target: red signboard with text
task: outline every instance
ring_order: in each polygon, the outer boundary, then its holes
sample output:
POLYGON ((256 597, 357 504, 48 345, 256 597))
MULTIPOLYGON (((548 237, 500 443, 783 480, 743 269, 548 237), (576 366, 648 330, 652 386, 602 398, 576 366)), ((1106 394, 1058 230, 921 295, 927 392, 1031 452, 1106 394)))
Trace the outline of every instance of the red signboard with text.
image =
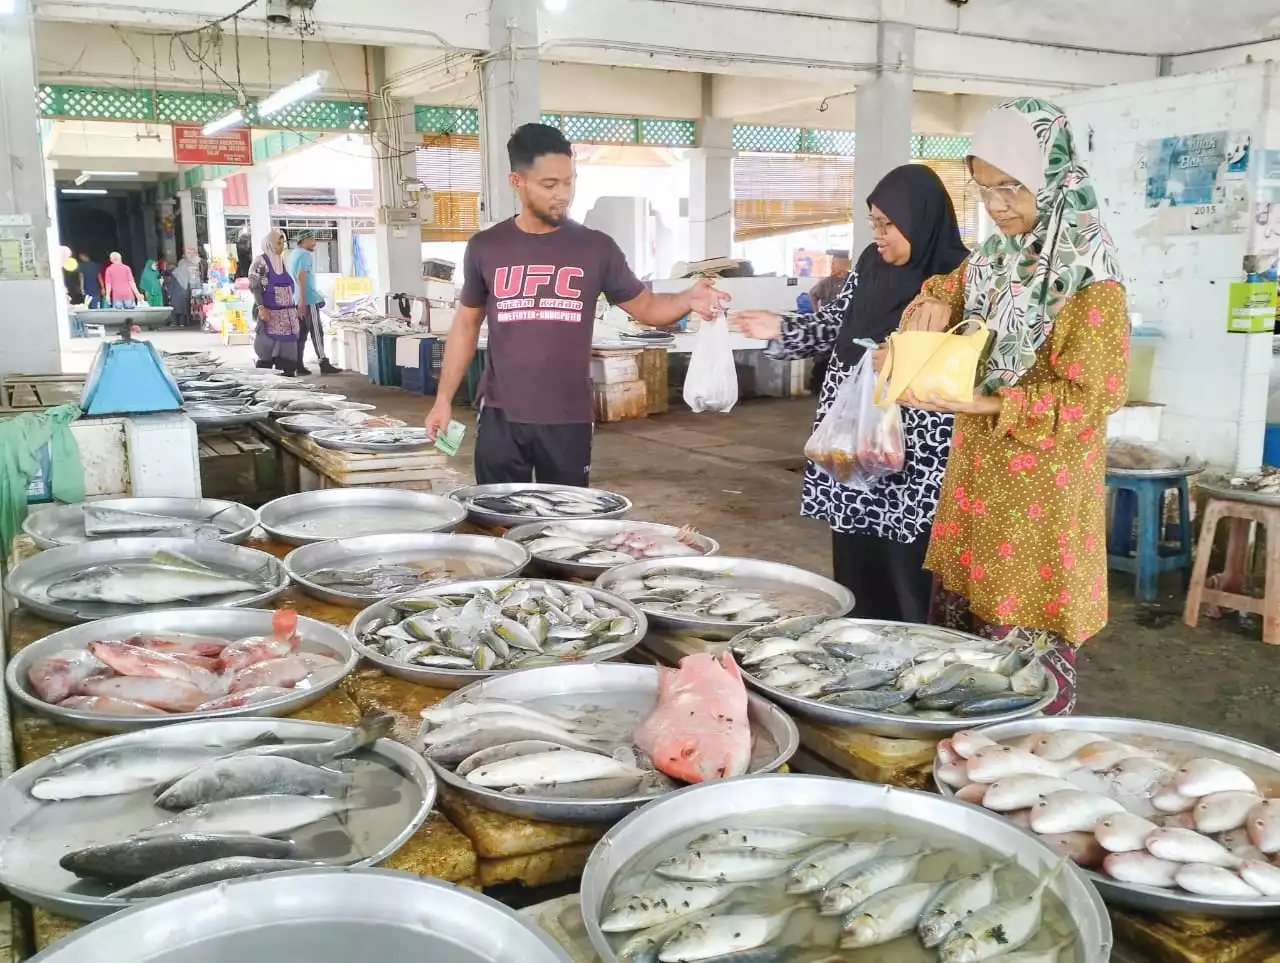
POLYGON ((212 136, 203 135, 201 126, 173 125, 172 130, 174 161, 181 164, 201 164, 253 166, 251 129, 243 128, 228 130, 212 136))

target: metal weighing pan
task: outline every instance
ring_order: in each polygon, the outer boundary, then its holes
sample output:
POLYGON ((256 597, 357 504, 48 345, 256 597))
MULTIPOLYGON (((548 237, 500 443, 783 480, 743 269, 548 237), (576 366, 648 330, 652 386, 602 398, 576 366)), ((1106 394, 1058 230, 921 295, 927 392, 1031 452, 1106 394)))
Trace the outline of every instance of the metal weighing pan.
POLYGON ((1173 478, 1188 477, 1203 472, 1207 466, 1204 461, 1196 461, 1181 465, 1166 467, 1139 468, 1107 467, 1106 474, 1126 478, 1173 478))
MULTIPOLYGON (((851 592, 834 581, 794 566, 756 559, 709 556, 705 557, 648 560, 617 566, 597 579, 596 586, 607 591, 614 591, 619 583, 643 578, 654 570, 672 568, 716 575, 729 575, 751 581, 750 591, 771 591, 784 592, 791 586, 826 598, 823 606, 827 611, 814 611, 809 614, 834 617, 843 615, 852 609, 855 601, 851 592)), ((640 606, 653 624, 672 634, 710 640, 728 640, 746 629, 753 628, 762 623, 733 621, 701 617, 640 606)))
MULTIPOLYGON (((488 699, 530 704, 544 710, 553 703, 556 709, 615 706, 621 711, 645 713, 657 702, 659 667, 607 662, 534 668, 476 682, 446 698, 440 705, 488 699)), ((439 779, 485 808, 523 818, 568 823, 613 822, 660 796, 648 795, 592 800, 557 799, 507 795, 500 791, 478 786, 428 758, 439 779)), ((784 712, 758 696, 748 694, 748 714, 754 738, 750 774, 773 772, 786 763, 799 747, 799 733, 794 723, 784 712)))
MULTIPOLYGON (((450 669, 408 665, 373 651, 360 641, 371 623, 394 616, 393 603, 401 599, 464 594, 479 588, 497 590, 510 583, 510 579, 457 580, 435 587, 408 592, 374 604, 360 612, 348 627, 348 639, 361 655, 390 675, 411 681, 440 688, 455 689, 480 680, 529 670, 500 670, 450 669)), ((642 641, 649 628, 644 612, 625 600, 595 587, 557 583, 561 588, 584 592, 618 610, 635 622, 633 632, 618 642, 587 653, 575 660, 577 664, 601 662, 620 657, 642 641)))
POLYGON ((259 509, 260 525, 273 538, 295 546, 336 538, 345 538, 380 534, 450 532, 464 520, 466 511, 445 496, 407 490, 353 487, 326 489, 288 495, 268 503, 259 509))
MULTIPOLYGON (((849 727, 891 738, 939 740, 961 730, 1019 719, 1039 714, 1057 698, 1058 684, 1051 674, 1047 675, 1047 687, 1044 696, 1036 702, 1020 710, 984 717, 956 717, 952 719, 924 719, 911 716, 842 707, 803 697, 760 681, 748 666, 741 670, 747 683, 770 700, 784 706, 795 715, 824 724, 849 727)), ((953 630, 931 626, 862 619, 851 620, 873 627, 896 626, 924 636, 943 645, 991 645, 992 641, 953 630)), ((765 637, 803 632, 827 619, 810 617, 776 622, 741 633, 730 641, 730 649, 749 637, 765 637)), ((886 642, 885 647, 892 648, 892 642, 886 642)))
POLYGON ((272 411, 268 405, 246 405, 238 403, 230 408, 209 402, 190 402, 183 405, 183 410, 189 418, 199 426, 214 427, 226 427, 266 420, 272 411))
MULTIPOLYGON (((602 538, 623 531, 639 531, 672 538, 677 537, 682 530, 674 526, 650 522, 590 518, 586 519, 543 520, 519 526, 507 532, 503 538, 522 544, 541 534, 548 525, 563 525, 592 538, 602 538)), ((614 566, 588 564, 534 555, 534 565, 552 575, 595 579, 614 566)), ((697 549, 702 556, 714 555, 720 550, 719 542, 696 532, 689 539, 692 548, 697 549)))
POLYGON ((1255 504, 1274 507, 1280 505, 1280 492, 1267 492, 1257 491, 1245 486, 1233 486, 1225 482, 1218 482, 1196 481, 1196 491, 1207 495, 1213 498, 1249 504, 1255 504))
MULTIPOLYGON (((1190 755, 1205 755, 1242 766, 1255 773, 1259 770, 1275 774, 1270 787, 1262 786, 1264 796, 1280 796, 1280 753, 1240 740, 1182 726, 1136 719, 1081 716, 1050 716, 982 727, 982 734, 998 742, 1007 742, 1034 733, 1068 730, 1095 732, 1106 739, 1142 746, 1155 742, 1186 745, 1190 755)), ((1152 913, 1240 919, 1280 918, 1280 898, 1238 899, 1199 896, 1184 891, 1120 882, 1102 874, 1083 870, 1109 903, 1152 913)), ((935 781, 943 795, 952 796, 955 790, 936 779, 938 762, 935 758, 935 781)))
POLYGON ((435 443, 427 437, 426 429, 404 428, 354 428, 323 429, 312 433, 310 437, 321 447, 354 453, 375 454, 409 454, 433 448, 435 443), (393 431, 413 440, 399 443, 388 443, 375 440, 378 434, 393 431))
MULTIPOLYGON (((0 783, 0 883, 17 897, 60 915, 91 921, 138 903, 109 897, 106 885, 80 879, 59 866, 60 856, 85 847, 114 843, 177 815, 153 805, 153 785, 127 794, 57 801, 38 800, 30 794, 35 781, 75 762, 107 750, 135 746, 144 751, 166 746, 191 746, 236 749, 270 733, 287 741, 331 741, 350 731, 348 726, 298 720, 256 718, 195 722, 97 740, 51 754, 27 766, 0 783)), ((418 753, 385 737, 349 760, 358 763, 352 773, 358 792, 363 786, 376 805, 359 806, 287 834, 304 848, 314 836, 320 853, 333 853, 316 859, 332 865, 372 866, 394 854, 419 828, 429 815, 437 790, 436 778, 418 753), (353 845, 344 853, 327 844, 334 830, 345 832, 353 845)), ((135 947, 111 959, 141 959, 135 947)), ((177 929, 185 932, 195 919, 182 919, 177 929)), ((158 906, 163 900, 146 900, 141 906, 158 906)))
MULTIPOLYGON (((842 779, 805 775, 765 774, 703 784, 666 795, 635 812, 608 831, 592 850, 581 883, 581 909, 590 940, 603 963, 619 963, 600 926, 611 884, 639 857, 679 839, 691 838, 698 830, 721 829, 741 822, 758 826, 760 814, 809 809, 829 819, 834 809, 872 815, 896 816, 925 823, 1015 860, 1024 870, 1040 878, 1061 861, 1058 854, 995 814, 931 794, 842 779)), ((1073 866, 1065 866, 1049 888, 1061 899, 1078 933, 1074 958, 1085 963, 1107 963, 1114 937, 1104 904, 1082 873, 1073 866)), ((865 953, 867 959, 879 958, 875 948, 865 953)), ((850 961, 863 955, 852 951, 850 961)))
POLYGON ((633 507, 631 500, 620 494, 599 489, 560 485, 529 483, 505 483, 467 486, 450 491, 449 496, 465 506, 470 520, 478 524, 493 527, 514 527, 537 521, 601 519, 618 518, 627 515, 633 507), (585 516, 566 516, 556 519, 539 519, 535 516, 526 514, 510 515, 489 511, 472 505, 470 500, 476 496, 501 496, 523 492, 535 493, 548 490, 585 491, 609 496, 622 501, 622 507, 611 511, 585 516))
POLYGON ((446 581, 456 577, 473 578, 478 577, 507 578, 518 574, 529 564, 530 555, 522 546, 488 536, 442 533, 417 534, 388 534, 328 540, 298 547, 285 558, 284 564, 292 580, 308 594, 321 600, 343 605, 362 607, 379 600, 403 593, 403 588, 390 593, 346 592, 309 580, 308 575, 320 569, 336 568, 356 570, 384 565, 422 566, 436 559, 465 564, 470 560, 485 570, 440 576, 432 582, 446 581))
POLYGON ((279 559, 261 551, 214 540, 206 541, 177 538, 117 538, 47 549, 19 564, 5 580, 5 590, 27 609, 52 621, 71 624, 115 616, 141 614, 182 606, 177 601, 151 605, 126 605, 110 603, 63 601, 48 598, 47 585, 70 577, 88 567, 149 560, 159 551, 174 552, 222 572, 257 578, 262 571, 268 573, 261 591, 200 598, 191 603, 193 607, 252 607, 270 603, 289 587, 288 575, 279 559))
POLYGON ((31 709, 62 723, 97 732, 124 732, 193 720, 286 715, 305 707, 335 687, 355 668, 359 658, 341 629, 316 619, 298 617, 297 632, 301 639, 300 650, 330 656, 339 662, 342 668, 326 672, 303 689, 296 689, 277 699, 241 707, 213 711, 133 716, 118 716, 64 708, 44 702, 35 693, 28 680, 28 670, 37 663, 52 656, 84 650, 90 642, 102 640, 123 640, 140 633, 180 632, 236 639, 271 634, 273 611, 255 609, 194 608, 166 610, 111 618, 64 629, 24 647, 9 659, 4 678, 11 694, 31 709))
MULTIPOLYGON (((236 544, 246 541, 257 524, 257 511, 236 502, 216 499, 165 497, 149 498, 114 498, 86 503, 97 507, 149 514, 193 519, 193 523, 207 522, 225 530, 219 540, 236 544)), ((83 512, 86 502, 72 505, 56 505, 37 509, 29 514, 23 524, 23 530, 43 549, 102 540, 85 536, 83 512)))
POLYGON ((143 328, 152 329, 166 325, 172 314, 171 307, 152 307, 147 304, 133 308, 114 308, 82 309, 72 312, 79 321, 84 324, 100 325, 104 327, 122 327, 136 325, 143 328))
POLYGON ((132 961, 150 963, 226 963, 231 960, 269 960, 273 963, 344 963, 364 959, 458 963, 571 963, 571 959, 553 939, 523 916, 491 898, 448 883, 390 870, 317 868, 209 885, 132 908, 66 936, 32 959, 32 963, 85 963, 89 961, 132 961))

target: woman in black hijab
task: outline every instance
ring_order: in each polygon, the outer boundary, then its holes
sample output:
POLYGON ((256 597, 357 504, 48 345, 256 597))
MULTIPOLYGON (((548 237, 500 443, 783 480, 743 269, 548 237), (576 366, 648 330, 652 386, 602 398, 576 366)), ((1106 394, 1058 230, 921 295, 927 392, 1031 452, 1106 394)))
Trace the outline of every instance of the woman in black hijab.
MULTIPOLYGON (((866 351, 856 340, 882 341, 899 326, 902 313, 929 277, 954 270, 968 255, 960 236, 953 205, 937 175, 924 165, 906 165, 888 172, 867 199, 875 241, 863 251, 840 294, 813 314, 778 315, 761 311, 739 311, 729 318, 734 328, 756 339, 779 340, 782 357, 805 358, 833 348, 831 363, 822 386, 815 424, 821 419, 866 351)), ((950 445, 952 416, 904 407, 900 411, 905 440, 905 463, 901 472, 883 478, 868 492, 841 485, 810 461, 806 468, 802 498, 802 515, 825 520, 833 531, 833 567, 836 580, 854 592, 856 617, 927 623, 933 579, 922 569, 950 445)))

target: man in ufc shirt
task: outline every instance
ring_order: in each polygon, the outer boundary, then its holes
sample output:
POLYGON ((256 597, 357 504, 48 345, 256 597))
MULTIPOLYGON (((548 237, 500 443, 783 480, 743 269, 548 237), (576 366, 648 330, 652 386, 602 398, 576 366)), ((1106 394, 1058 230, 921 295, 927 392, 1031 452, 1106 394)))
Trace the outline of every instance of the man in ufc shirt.
POLYGON ((424 423, 431 438, 450 424, 452 400, 475 354, 481 321, 488 316, 488 355, 480 386, 481 404, 475 451, 475 475, 479 484, 527 482, 586 485, 588 481, 594 416, 589 367, 596 304, 600 293, 644 325, 665 326, 692 312, 711 319, 728 296, 703 279, 681 294, 654 294, 635 277, 613 239, 568 219, 575 178, 571 146, 557 129, 541 124, 526 124, 509 139, 510 181, 522 204, 519 215, 473 236, 465 252, 461 304, 448 337, 436 401, 424 423))

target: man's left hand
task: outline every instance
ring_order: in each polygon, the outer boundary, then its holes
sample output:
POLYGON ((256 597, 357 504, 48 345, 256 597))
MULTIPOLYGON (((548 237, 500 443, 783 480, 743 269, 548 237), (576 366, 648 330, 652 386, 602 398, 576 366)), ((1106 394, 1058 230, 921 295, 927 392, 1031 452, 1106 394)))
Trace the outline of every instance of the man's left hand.
POLYGON ((943 413, 988 416, 998 416, 1002 408, 1002 401, 998 396, 980 395, 976 391, 970 401, 958 402, 942 399, 932 394, 921 399, 908 390, 899 399, 900 404, 924 410, 943 413))
POLYGON ((725 292, 716 289, 712 280, 703 278, 696 281, 689 291, 691 311, 706 320, 714 319, 718 313, 722 310, 722 306, 731 300, 731 296, 725 292))

